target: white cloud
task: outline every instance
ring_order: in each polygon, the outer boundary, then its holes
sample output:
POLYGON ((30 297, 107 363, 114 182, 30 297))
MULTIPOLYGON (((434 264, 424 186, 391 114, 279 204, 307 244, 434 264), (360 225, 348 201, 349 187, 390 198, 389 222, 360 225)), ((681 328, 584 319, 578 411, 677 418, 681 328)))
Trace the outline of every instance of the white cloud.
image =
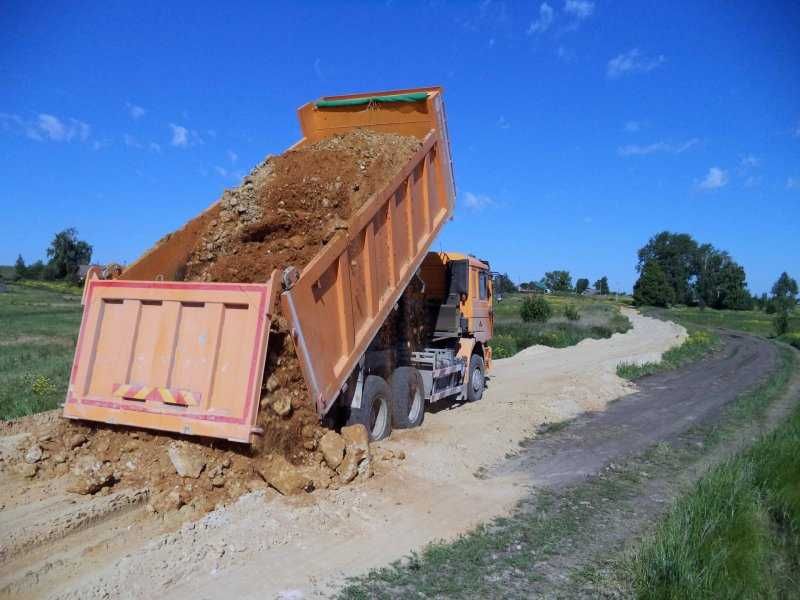
POLYGON ((552 24, 554 17, 554 11, 552 7, 544 1, 539 8, 539 15, 538 19, 532 22, 528 30, 528 34, 542 33, 549 29, 552 24))
POLYGON ((36 125, 45 137, 53 141, 71 141, 76 138, 81 141, 85 141, 89 138, 90 132, 90 127, 87 123, 74 119, 70 119, 63 121, 54 115, 46 114, 39 114, 36 125))
POLYGON ((214 169, 219 175, 223 177, 228 177, 228 170, 220 166, 215 166, 214 169))
POLYGON ((150 142, 148 146, 148 148, 152 151, 157 153, 161 153, 161 148, 160 144, 154 142, 150 142))
POLYGON ((700 142, 699 138, 693 138, 684 142, 677 144, 662 141, 646 145, 631 144, 618 148, 618 154, 621 156, 638 156, 659 153, 680 154, 688 150, 700 142))
POLYGON ((793 136, 799 138, 800 138, 800 123, 799 121, 796 127, 793 132, 793 136))
POLYGON ((169 128, 171 129, 172 135, 170 143, 172 146, 185 148, 203 144, 203 140, 196 130, 190 130, 183 126, 172 123, 170 123, 169 128))
POLYGON ((464 196, 464 203, 466 207, 472 210, 479 211, 496 203, 494 201, 490 196, 479 194, 475 194, 471 192, 466 192, 464 196))
POLYGON ((584 19, 589 17, 594 13, 595 3, 588 0, 566 0, 564 6, 564 12, 579 19, 584 19))
POLYGON ((718 189, 725 186, 729 182, 728 172, 718 167, 711 167, 703 180, 698 185, 699 189, 708 190, 718 189))
POLYGON ((184 147, 188 146, 189 136, 188 129, 182 126, 170 123, 169 126, 172 131, 172 136, 171 145, 179 147, 184 147))
POLYGON ((126 108, 130 116, 135 120, 139 119, 145 115, 147 111, 143 107, 133 104, 129 102, 126 102, 126 108))
POLYGON ((69 142, 76 141, 87 142, 92 131, 90 125, 74 118, 64 119, 51 114, 41 113, 32 121, 27 120, 15 114, 0 113, 0 125, 2 129, 28 138, 37 141, 44 141, 69 142))
POLYGON ((624 130, 629 133, 635 133, 641 131, 641 122, 631 120, 626 122, 624 126, 624 130))
POLYGON ((234 164, 238 161, 238 157, 237 153, 232 150, 229 149, 227 152, 228 157, 231 163, 234 164))
POLYGON ((502 129, 508 129, 510 128, 510 124, 505 118, 502 114, 497 121, 497 126, 502 129))
POLYGON ((611 79, 615 79, 630 73, 645 73, 651 71, 662 65, 666 60, 663 54, 656 57, 645 57, 637 47, 610 59, 607 65, 607 77, 611 79))
POLYGON ((796 189, 800 189, 800 177, 791 177, 791 176, 787 178, 786 185, 786 189, 792 190, 796 189))
POLYGON ((94 140, 92 144, 93 151, 94 150, 100 150, 107 147, 111 145, 111 142, 108 140, 94 140))

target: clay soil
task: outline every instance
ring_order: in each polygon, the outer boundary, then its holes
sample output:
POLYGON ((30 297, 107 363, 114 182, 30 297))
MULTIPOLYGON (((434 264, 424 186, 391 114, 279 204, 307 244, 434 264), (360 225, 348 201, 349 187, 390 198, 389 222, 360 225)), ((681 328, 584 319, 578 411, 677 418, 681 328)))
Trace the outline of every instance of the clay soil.
MULTIPOLYGON (((106 495, 118 489, 146 489, 149 494, 149 510, 162 513, 180 510, 193 517, 232 501, 247 492, 267 486, 270 470, 278 469, 283 477, 289 465, 310 483, 303 489, 337 487, 343 483, 336 472, 327 466, 317 447, 323 432, 314 407, 310 405, 285 320, 278 314, 272 326, 258 423, 265 433, 251 446, 104 425, 66 421, 54 415, 34 417, 3 425, 3 435, 21 433, 16 458, 5 463, 33 482, 68 476, 68 490, 79 494, 106 495), (169 454, 170 447, 203 465, 200 477, 179 476, 169 454), (20 453, 33 444, 42 451, 42 459, 26 466, 20 453)), ((346 229, 349 218, 376 192, 388 184, 421 146, 415 138, 357 130, 265 159, 237 188, 226 191, 220 201, 218 213, 199 238, 185 269, 185 280, 249 282, 267 282, 273 269, 293 266, 301 270, 336 234, 346 229)))

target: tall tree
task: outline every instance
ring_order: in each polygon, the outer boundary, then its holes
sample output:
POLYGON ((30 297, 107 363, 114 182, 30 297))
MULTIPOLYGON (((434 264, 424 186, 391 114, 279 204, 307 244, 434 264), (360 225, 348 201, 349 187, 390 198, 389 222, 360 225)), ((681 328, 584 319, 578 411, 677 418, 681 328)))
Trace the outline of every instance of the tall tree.
POLYGON ((594 283, 594 286, 598 293, 602 295, 608 295, 610 290, 609 289, 608 280, 607 276, 603 276, 594 283))
POLYGON ((26 277, 27 273, 27 268, 24 260, 22 256, 18 254, 18 257, 15 262, 14 268, 16 277, 19 279, 26 277))
POLYGON ((550 272, 546 272, 543 279, 543 284, 547 287, 554 291, 572 291, 572 279, 569 271, 559 270, 550 272))
POLYGON ((696 241, 688 234, 681 234, 663 231, 650 238, 647 244, 638 251, 638 260, 637 269, 641 274, 645 265, 652 262, 658 263, 673 291, 674 302, 692 303, 693 299, 690 283, 696 271, 699 247, 696 241))
POLYGON ((752 308, 752 297, 747 289, 746 280, 746 274, 743 267, 734 261, 727 252, 718 250, 709 244, 705 244, 698 249, 697 269, 696 280, 694 284, 695 299, 703 305, 718 309, 727 309, 744 310, 752 308))
POLYGON ((579 295, 583 294, 589 286, 589 280, 586 278, 579 278, 576 282, 576 293, 579 295))
POLYGON ((798 292, 798 285, 795 279, 791 278, 787 272, 783 272, 773 286, 771 291, 773 298, 778 304, 791 306, 796 303, 796 299, 798 292))
POLYGON ((517 287, 510 278, 507 273, 495 275, 494 282, 494 289, 496 293, 511 293, 517 291, 517 287))
POLYGON ((78 239, 76 229, 70 228, 57 233, 47 251, 48 261, 47 270, 54 279, 68 279, 78 281, 78 270, 80 265, 90 263, 93 249, 91 245, 84 241, 78 239))
POLYGON ((634 286, 634 302, 638 305, 648 305, 665 307, 674 302, 674 292, 659 262, 654 260, 643 265, 640 276, 634 286))

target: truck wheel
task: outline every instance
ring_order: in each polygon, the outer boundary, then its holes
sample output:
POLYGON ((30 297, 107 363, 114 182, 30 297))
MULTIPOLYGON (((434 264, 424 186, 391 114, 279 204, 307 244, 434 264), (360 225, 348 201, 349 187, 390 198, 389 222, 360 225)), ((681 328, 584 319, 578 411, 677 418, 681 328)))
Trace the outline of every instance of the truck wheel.
POLYGON ((382 440, 390 435, 392 427, 392 397, 390 387, 383 378, 375 375, 369 375, 364 383, 360 408, 351 408, 349 417, 346 425, 361 424, 366 427, 371 441, 382 440))
POLYGON ((390 384, 392 395, 392 423, 395 428, 402 429, 416 427, 423 423, 425 411, 425 392, 423 379, 421 373, 414 367, 398 367, 392 375, 390 384))
POLYGON ((467 382, 467 402, 474 402, 480 400, 483 394, 485 385, 484 368, 484 360, 479 354, 472 354, 469 365, 469 376, 467 382))

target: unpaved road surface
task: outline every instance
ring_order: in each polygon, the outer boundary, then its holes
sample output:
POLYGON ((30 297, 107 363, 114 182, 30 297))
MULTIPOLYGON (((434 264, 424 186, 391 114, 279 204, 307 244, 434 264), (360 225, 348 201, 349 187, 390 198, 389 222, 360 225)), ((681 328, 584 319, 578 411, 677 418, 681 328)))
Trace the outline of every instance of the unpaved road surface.
POLYGON ((427 415, 423 428, 394 434, 384 448, 404 451, 407 458, 398 468, 376 469, 377 475, 364 485, 324 491, 301 497, 283 498, 271 492, 254 492, 194 523, 161 522, 144 511, 140 490, 86 500, 65 493, 58 480, 32 485, 21 484, 5 472, 0 476, 0 596, 61 598, 148 597, 163 595, 180 598, 315 596, 334 591, 345 578, 386 564, 433 540, 453 537, 483 521, 507 512, 527 491, 530 479, 521 472, 486 474, 546 422, 559 421, 604 408, 612 400, 637 391, 636 386, 615 376, 618 362, 657 360, 662 352, 681 342, 687 334, 682 327, 627 311, 634 329, 606 340, 587 340, 567 349, 532 347, 509 359, 496 361, 489 388, 481 402, 450 407, 427 415))
POLYGON ((659 442, 670 443, 691 427, 716 421, 724 407, 745 390, 752 388, 776 367, 778 354, 776 345, 759 338, 739 334, 722 332, 723 349, 702 360, 677 370, 643 378, 638 381, 639 391, 611 404, 604 412, 583 414, 561 432, 534 440, 518 459, 505 463, 495 471, 500 474, 522 469, 529 473, 535 486, 556 489, 579 482, 588 476, 595 475, 608 464, 639 453, 659 442))

